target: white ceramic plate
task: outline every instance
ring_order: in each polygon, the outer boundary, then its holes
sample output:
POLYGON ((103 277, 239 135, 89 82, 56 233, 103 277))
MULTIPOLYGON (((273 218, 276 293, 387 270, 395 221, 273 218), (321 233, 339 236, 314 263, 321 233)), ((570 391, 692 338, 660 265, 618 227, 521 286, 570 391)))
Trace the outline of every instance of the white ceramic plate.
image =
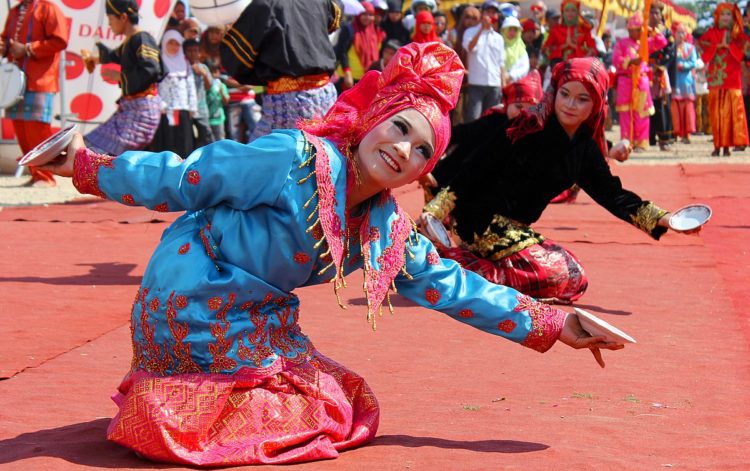
POLYGON ((692 204, 679 209, 672 214, 669 219, 669 224, 670 228, 676 231, 681 232, 689 231, 697 228, 705 224, 710 218, 712 214, 712 210, 709 206, 702 204, 692 204))
POLYGON ((423 217, 425 221, 425 225, 424 229, 428 237, 431 241, 439 243, 445 247, 451 247, 452 243, 448 232, 443 224, 436 218, 432 214, 426 213, 423 217))
POLYGON ((60 153, 64 151, 70 143, 77 128, 77 124, 72 124, 62 129, 35 147, 21 158, 18 165, 26 166, 30 165, 35 166, 40 166, 50 162, 57 157, 60 153))
POLYGON ((624 332, 605 321, 579 308, 573 308, 578 315, 579 321, 584 330, 593 336, 605 336, 607 341, 614 342, 621 344, 628 343, 637 343, 636 340, 624 332))

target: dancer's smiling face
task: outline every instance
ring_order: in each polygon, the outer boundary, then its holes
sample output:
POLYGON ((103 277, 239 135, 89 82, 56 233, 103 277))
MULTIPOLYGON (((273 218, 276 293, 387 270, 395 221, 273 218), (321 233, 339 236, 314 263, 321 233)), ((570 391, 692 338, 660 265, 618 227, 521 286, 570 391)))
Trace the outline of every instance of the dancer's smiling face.
POLYGON ((375 189, 396 188, 410 183, 419 177, 434 152, 435 140, 432 128, 428 120, 416 109, 408 108, 391 116, 371 129, 360 142, 354 154, 355 163, 358 167, 363 185, 375 189))

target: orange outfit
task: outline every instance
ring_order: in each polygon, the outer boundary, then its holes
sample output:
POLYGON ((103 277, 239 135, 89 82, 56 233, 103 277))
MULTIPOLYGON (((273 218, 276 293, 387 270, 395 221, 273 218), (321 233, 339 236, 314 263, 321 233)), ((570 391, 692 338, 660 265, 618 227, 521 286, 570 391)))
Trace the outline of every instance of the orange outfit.
POLYGON ((749 145, 747 124, 741 89, 741 64, 744 57, 744 51, 750 42, 750 38, 745 35, 742 28, 742 18, 736 4, 722 3, 717 6, 714 15, 714 27, 710 28, 699 40, 702 47, 702 59, 708 66, 708 86, 709 90, 708 107, 714 142, 714 148, 737 146, 743 147, 749 145), (719 28, 719 17, 722 11, 729 9, 732 13, 734 20, 728 29, 719 28), (718 47, 727 40, 727 47, 718 47))
MULTIPOLYGON (((2 36, 6 49, 5 56, 14 61, 26 74, 26 92, 55 93, 59 92, 59 68, 60 52, 66 48, 69 35, 68 22, 59 7, 49 0, 31 0, 27 5, 25 14, 20 17, 21 3, 11 9, 6 20, 2 36), (31 54, 19 59, 13 59, 10 53, 10 40, 28 45, 27 51, 31 54)), ((48 122, 14 119, 13 124, 19 145, 24 154, 53 134, 51 127, 48 122)), ((54 184, 54 176, 50 173, 29 167, 33 181, 46 181, 54 184)))

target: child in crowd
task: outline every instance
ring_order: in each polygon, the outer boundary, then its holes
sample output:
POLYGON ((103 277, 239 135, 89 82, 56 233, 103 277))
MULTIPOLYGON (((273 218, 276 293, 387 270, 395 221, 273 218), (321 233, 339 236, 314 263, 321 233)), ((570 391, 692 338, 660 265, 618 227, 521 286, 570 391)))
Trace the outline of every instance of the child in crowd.
POLYGON ((208 122, 210 126, 213 137, 216 141, 225 139, 225 119, 224 107, 229 101, 229 93, 227 87, 220 78, 221 69, 219 63, 215 61, 210 61, 208 66, 212 77, 212 83, 206 93, 206 100, 208 111, 208 122))
POLYGON ((183 37, 177 30, 169 30, 163 35, 161 52, 167 75, 158 85, 158 89, 161 100, 162 118, 151 146, 152 151, 171 151, 185 158, 194 148, 194 142, 192 124, 192 118, 197 112, 197 101, 195 84, 192 72, 182 49, 183 37))
POLYGON ((213 78, 208 67, 200 61, 200 43, 195 39, 186 39, 183 44, 183 50, 186 58, 190 64, 192 69, 192 73, 195 84, 197 104, 197 113, 194 117, 193 121, 193 125, 196 131, 196 137, 195 146, 201 147, 214 141, 214 138, 208 122, 209 116, 209 112, 206 100, 206 90, 211 87, 213 78))

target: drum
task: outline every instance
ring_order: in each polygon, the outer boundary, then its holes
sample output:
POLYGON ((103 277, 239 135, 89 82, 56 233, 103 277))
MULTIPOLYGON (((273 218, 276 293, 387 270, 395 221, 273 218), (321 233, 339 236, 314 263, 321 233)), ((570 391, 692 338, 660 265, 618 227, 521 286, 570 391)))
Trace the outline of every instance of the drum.
POLYGON ((7 62, 0 65, 0 108, 7 108, 17 103, 23 99, 26 83, 26 78, 24 73, 17 65, 7 62))

